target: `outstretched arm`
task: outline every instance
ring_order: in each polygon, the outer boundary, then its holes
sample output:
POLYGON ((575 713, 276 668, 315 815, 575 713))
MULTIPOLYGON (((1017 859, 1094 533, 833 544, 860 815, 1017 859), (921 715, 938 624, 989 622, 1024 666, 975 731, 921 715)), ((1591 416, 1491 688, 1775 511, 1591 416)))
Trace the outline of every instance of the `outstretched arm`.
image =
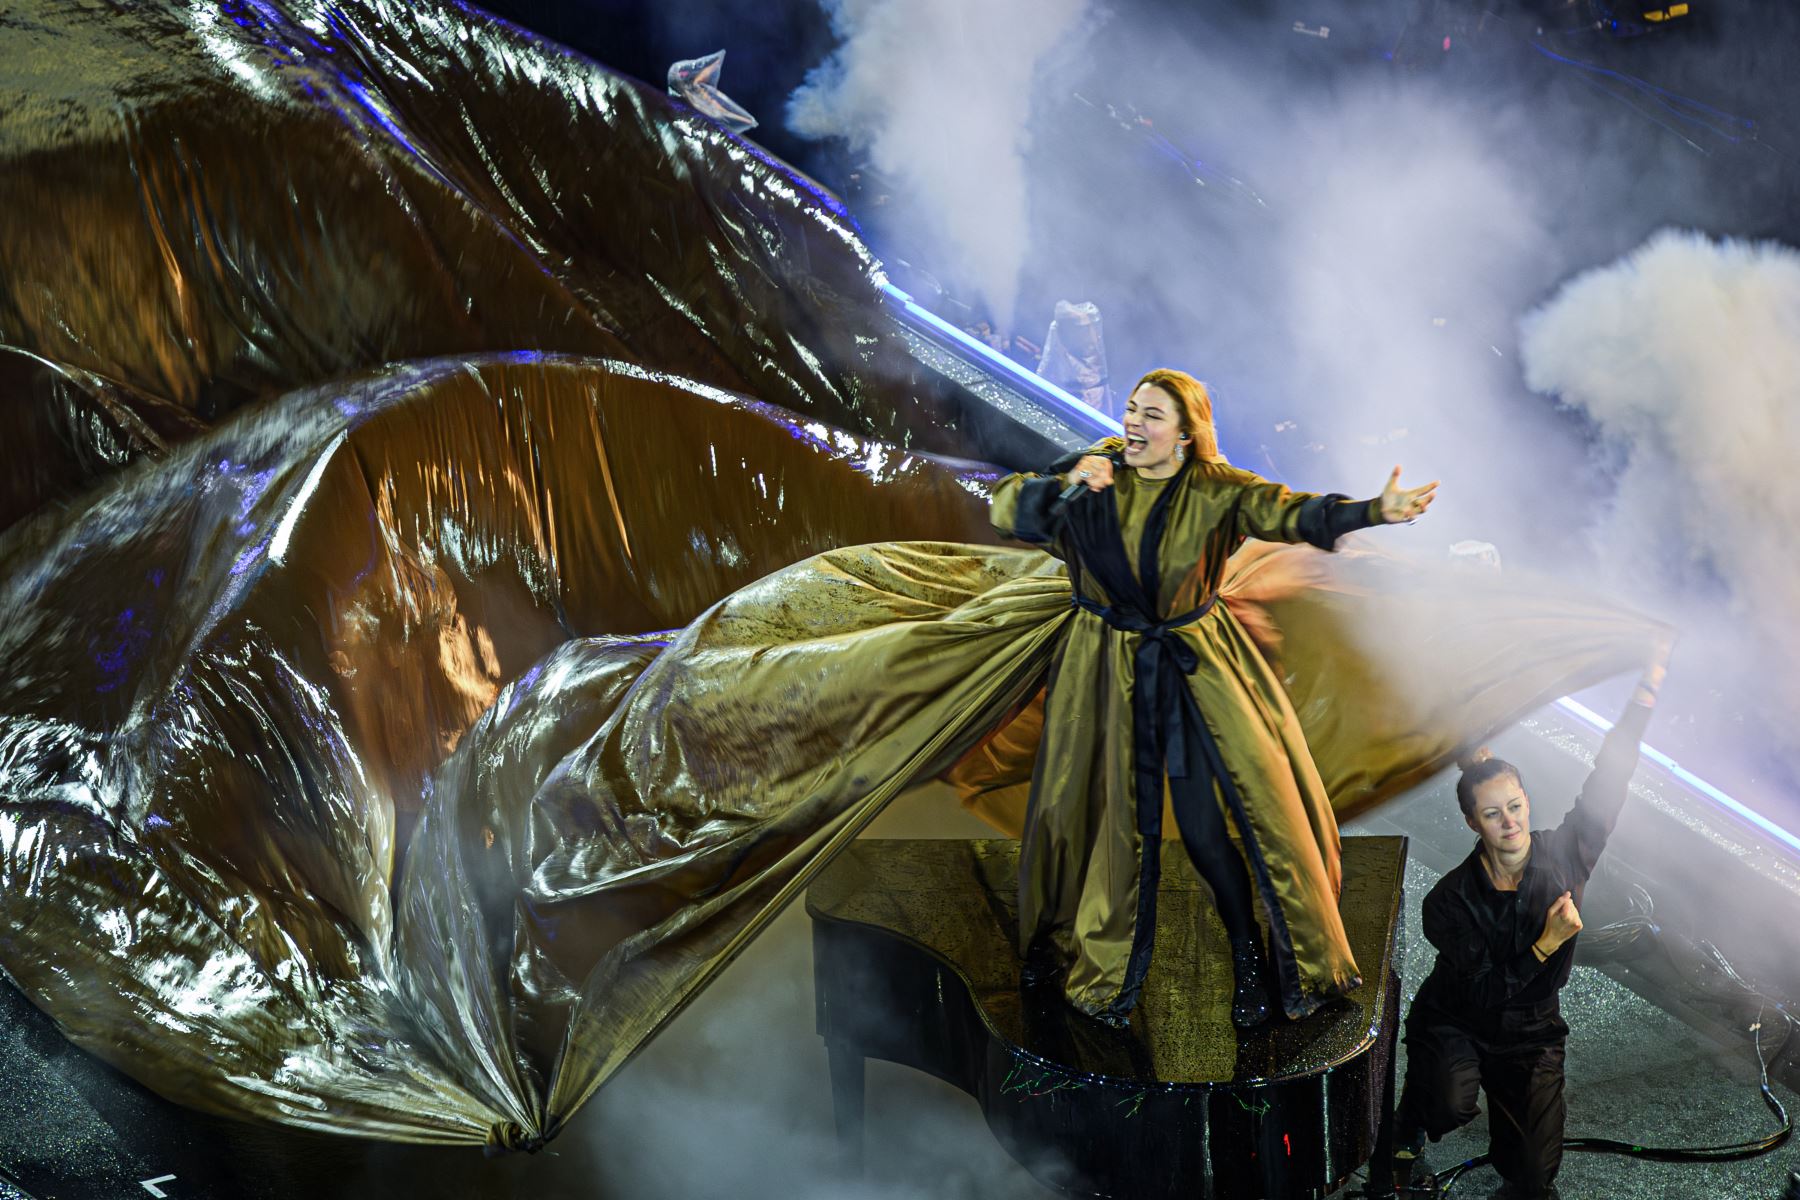
POLYGON ((1236 528, 1242 536, 1282 542, 1306 542, 1326 551, 1334 548, 1338 539, 1350 532, 1376 525, 1412 520, 1423 514, 1435 497, 1436 482, 1412 490, 1399 487, 1400 468, 1396 466, 1380 496, 1366 501, 1352 501, 1340 494, 1318 495, 1294 492, 1282 485, 1251 475, 1239 499, 1236 528))
POLYGON ((1653 711, 1656 697, 1664 678, 1673 641, 1671 634, 1660 637, 1625 709, 1607 735, 1574 808, 1564 826, 1573 837, 1572 864, 1584 879, 1591 873, 1611 833, 1628 794, 1629 784, 1641 755, 1641 741, 1653 711))

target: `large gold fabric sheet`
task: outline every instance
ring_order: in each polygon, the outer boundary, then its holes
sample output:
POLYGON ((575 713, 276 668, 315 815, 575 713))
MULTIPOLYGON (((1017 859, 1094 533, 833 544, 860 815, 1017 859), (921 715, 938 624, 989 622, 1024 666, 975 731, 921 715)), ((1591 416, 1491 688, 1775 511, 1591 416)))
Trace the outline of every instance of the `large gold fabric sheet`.
MULTIPOLYGON (((498 1127, 542 1131, 549 1111, 531 1083, 494 1082, 473 1067, 506 1043, 481 1013, 443 1028, 415 1019, 427 979, 454 979, 453 991, 507 985, 511 949, 497 960, 498 984, 461 957, 458 943, 418 932, 475 903, 456 877, 444 832, 514 847, 539 815, 509 813, 524 824, 469 828, 448 818, 412 834, 422 804, 452 806, 457 768, 443 765, 510 680, 541 692, 542 738, 589 737, 612 710, 583 705, 587 685, 535 664, 577 633, 679 626, 709 602, 796 558, 878 533, 982 533, 978 472, 912 455, 887 458, 883 448, 722 393, 666 382, 619 363, 454 360, 393 369, 320 395, 302 393, 126 475, 82 507, 15 528, 0 545, 0 668, 12 682, 0 714, 0 905, 13 936, 0 943, 0 964, 74 1039, 174 1098, 205 1107, 378 1136, 483 1141, 498 1127), (619 472, 642 476, 636 488, 608 488, 619 472)), ((605 1026, 621 1055, 642 1042, 664 1011, 650 1004, 605 1026)), ((935 581, 917 611, 936 614, 975 576, 935 581)), ((684 777, 693 807, 716 804, 717 768, 684 777)), ((787 733, 762 727, 751 771, 787 733)), ((680 803, 647 783, 639 810, 680 803)), ((781 812, 791 795, 775 786, 763 812, 781 812)), ((835 572, 824 587, 841 598, 848 575, 835 572)))
MULTIPOLYGON (((1067 579, 1046 555, 985 545, 993 469, 920 454, 964 448, 941 386, 916 369, 880 311, 875 264, 829 196, 656 92, 457 4, 277 0, 224 10, 170 1, 96 7, 29 0, 0 9, 0 669, 0 966, 74 1041, 175 1100, 221 1112, 365 1137, 528 1146, 551 1134, 901 786, 962 762, 1004 821, 1007 774, 1036 747, 1026 714, 1069 617, 1067 579)), ((1444 642, 1443 673, 1402 685, 1342 629, 1425 585, 1406 570, 1341 575, 1310 550, 1284 550, 1221 576, 1243 628, 1271 655, 1336 803, 1370 803, 1540 697, 1627 664, 1641 621, 1524 590, 1444 642), (1370 716, 1364 694, 1408 701, 1370 716)))
MULTIPOLYGON (((18 527, 5 540, 0 666, 15 681, 0 718, 0 915, 16 933, 0 943, 0 964, 76 1041, 177 1100, 213 1109, 368 1136, 526 1145, 553 1131, 902 786, 951 767, 1038 690, 1070 616, 1067 578, 1046 554, 934 541, 860 546, 872 533, 980 535, 990 474, 834 435, 755 403, 596 362, 459 361, 398 368, 337 389, 328 404, 305 392, 127 475, 63 521, 18 527), (674 634, 600 635, 600 629, 683 625, 674 634), (617 487, 623 460, 644 483, 617 487), (743 465, 714 469, 727 446, 743 465)), ((1318 660, 1282 625, 1288 688, 1319 714, 1318 760, 1404 777, 1572 674, 1625 666, 1644 627, 1618 612, 1528 592, 1508 598, 1546 650, 1469 633, 1442 675, 1456 687, 1416 696, 1409 741, 1355 742, 1388 727, 1306 668, 1355 660, 1353 639, 1318 660)), ((1326 556, 1286 546, 1252 566, 1305 583, 1266 607, 1308 633, 1316 596, 1347 620, 1388 599, 1373 578, 1339 592, 1306 565, 1326 556)))

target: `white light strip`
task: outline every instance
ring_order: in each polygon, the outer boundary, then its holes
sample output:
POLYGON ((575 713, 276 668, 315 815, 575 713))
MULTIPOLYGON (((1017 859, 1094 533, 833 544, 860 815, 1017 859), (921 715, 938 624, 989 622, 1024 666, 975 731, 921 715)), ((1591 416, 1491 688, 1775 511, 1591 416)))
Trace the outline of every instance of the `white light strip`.
POLYGON ((1115 435, 1123 436, 1123 428, 1119 422, 1095 410, 1074 396, 916 303, 911 296, 886 281, 879 284, 881 290, 901 305, 908 314, 977 355, 981 359, 1052 402, 1065 408, 1078 423, 1098 426, 1115 435))
MULTIPOLYGON (((1644 743, 1642 749, 1643 756, 1662 768, 1679 782, 1707 797, 1736 816, 1782 842, 1795 851, 1800 851, 1800 837, 1751 809, 1677 763, 1671 757, 1644 743)), ((1604 734, 1611 730, 1613 724, 1571 698, 1563 698, 1555 704, 1604 734)))

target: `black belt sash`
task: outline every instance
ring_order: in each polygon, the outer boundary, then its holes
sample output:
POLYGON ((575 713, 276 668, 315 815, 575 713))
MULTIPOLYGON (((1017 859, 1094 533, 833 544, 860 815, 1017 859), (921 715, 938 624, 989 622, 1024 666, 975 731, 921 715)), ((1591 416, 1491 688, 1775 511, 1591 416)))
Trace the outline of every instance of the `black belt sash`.
POLYGON ((1135 612, 1101 604, 1090 598, 1076 593, 1071 597, 1074 607, 1093 613, 1114 629, 1141 635, 1133 660, 1134 682, 1132 706, 1134 733, 1134 765, 1137 772, 1157 775, 1158 792, 1154 815, 1144 813, 1140 796, 1139 827, 1146 831, 1153 822, 1160 832, 1160 778, 1166 765, 1168 776, 1185 779, 1189 772, 1182 697, 1194 703, 1181 677, 1192 674, 1198 665, 1198 654, 1176 631, 1205 617, 1217 601, 1216 594, 1189 612, 1154 623, 1135 612))
POLYGON ((1176 631, 1204 617, 1217 602, 1216 594, 1191 611, 1154 623, 1131 611, 1104 605, 1078 593, 1071 596, 1074 607, 1098 616, 1113 629, 1141 635, 1133 657, 1132 719, 1135 816, 1141 844, 1137 910, 1123 987, 1101 1016, 1121 1025, 1137 1002, 1149 965, 1154 941, 1163 823, 1164 776, 1184 779, 1197 770, 1201 794, 1211 799, 1213 780, 1230 781, 1219 769, 1219 755, 1185 680, 1198 666, 1198 654, 1176 631))

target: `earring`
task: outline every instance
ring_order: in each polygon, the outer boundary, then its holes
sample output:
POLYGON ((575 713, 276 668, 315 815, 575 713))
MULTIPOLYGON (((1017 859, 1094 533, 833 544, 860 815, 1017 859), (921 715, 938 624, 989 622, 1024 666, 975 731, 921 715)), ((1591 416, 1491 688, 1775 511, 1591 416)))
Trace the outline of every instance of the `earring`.
POLYGON ((1178 445, 1175 452, 1175 457, 1177 462, 1182 462, 1185 458, 1185 450, 1182 446, 1178 445))

